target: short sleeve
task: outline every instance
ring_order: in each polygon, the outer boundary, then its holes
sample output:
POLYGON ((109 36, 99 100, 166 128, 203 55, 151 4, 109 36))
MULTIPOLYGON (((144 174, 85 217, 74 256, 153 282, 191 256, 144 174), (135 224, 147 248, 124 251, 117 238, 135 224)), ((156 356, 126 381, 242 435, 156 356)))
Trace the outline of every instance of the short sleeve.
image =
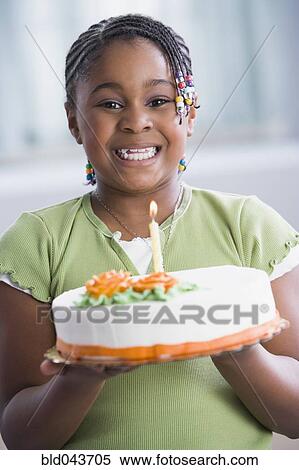
POLYGON ((0 239, 0 273, 5 273, 9 275, 11 280, 23 289, 30 289, 32 297, 43 302, 51 302, 51 276, 52 254, 52 242, 50 234, 43 220, 36 214, 29 212, 24 212, 19 217, 14 224, 10 226, 0 239))
POLYGON ((240 221, 240 226, 243 250, 243 256, 245 265, 266 271, 270 276, 275 266, 280 264, 288 255, 291 249, 296 247, 299 243, 299 234, 278 212, 255 196, 249 196, 245 201, 241 212, 240 221))

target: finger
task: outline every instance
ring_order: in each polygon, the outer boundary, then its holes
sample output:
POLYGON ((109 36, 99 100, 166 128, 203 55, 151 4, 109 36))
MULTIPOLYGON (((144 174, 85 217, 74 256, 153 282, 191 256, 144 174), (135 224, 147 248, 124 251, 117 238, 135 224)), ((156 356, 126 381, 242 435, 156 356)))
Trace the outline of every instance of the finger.
POLYGON ((47 375, 49 376, 54 375, 60 372, 64 368, 64 364, 55 364, 50 361, 46 359, 40 365, 40 369, 43 375, 47 375))
MULTIPOLYGON (((89 364, 91 365, 85 365, 86 368, 93 370, 96 372, 101 373, 103 373, 105 369, 105 366, 103 365, 94 364, 96 365, 89 364)), ((81 365, 80 367, 82 367, 81 365)))

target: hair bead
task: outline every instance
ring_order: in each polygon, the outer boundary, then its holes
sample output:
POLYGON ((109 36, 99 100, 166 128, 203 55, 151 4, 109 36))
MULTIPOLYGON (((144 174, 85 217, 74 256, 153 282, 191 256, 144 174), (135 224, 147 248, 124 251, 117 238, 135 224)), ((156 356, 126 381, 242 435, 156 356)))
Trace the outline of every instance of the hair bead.
POLYGON ((193 78, 191 74, 187 73, 184 77, 181 71, 176 72, 176 79, 178 94, 176 98, 176 105, 177 113, 180 118, 180 123, 181 125, 183 116, 187 117, 190 111, 191 105, 197 108, 200 106, 195 106, 195 90, 193 82, 193 78))

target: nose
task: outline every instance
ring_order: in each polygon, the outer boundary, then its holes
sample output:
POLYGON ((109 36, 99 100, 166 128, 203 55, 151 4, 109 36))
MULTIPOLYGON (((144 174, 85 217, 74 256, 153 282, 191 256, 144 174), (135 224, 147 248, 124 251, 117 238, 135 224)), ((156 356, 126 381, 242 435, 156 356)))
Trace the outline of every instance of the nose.
POLYGON ((142 109, 140 105, 135 105, 137 106, 132 106, 127 108, 127 110, 123 111, 120 123, 119 123, 121 131, 126 132, 140 133, 146 131, 147 131, 153 128, 153 123, 148 111, 146 109, 142 109))

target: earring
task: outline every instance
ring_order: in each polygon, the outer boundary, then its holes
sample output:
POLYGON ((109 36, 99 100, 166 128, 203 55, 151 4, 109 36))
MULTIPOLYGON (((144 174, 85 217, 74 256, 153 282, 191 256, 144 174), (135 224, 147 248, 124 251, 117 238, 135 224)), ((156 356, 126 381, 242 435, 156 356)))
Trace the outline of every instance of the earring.
POLYGON ((86 165, 86 178, 87 182, 83 184, 87 185, 91 184, 92 185, 96 184, 96 178, 93 166, 92 165, 88 159, 88 163, 86 165))
POLYGON ((181 159, 179 162, 178 167, 178 174, 183 173, 186 169, 187 168, 185 159, 181 159))

